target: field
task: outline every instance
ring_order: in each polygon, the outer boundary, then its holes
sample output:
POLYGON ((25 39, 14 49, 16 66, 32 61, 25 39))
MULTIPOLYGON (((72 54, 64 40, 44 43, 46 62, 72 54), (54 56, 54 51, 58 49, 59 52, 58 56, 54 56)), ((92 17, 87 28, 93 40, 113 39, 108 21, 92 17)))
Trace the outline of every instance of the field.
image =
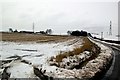
POLYGON ((49 42, 58 41, 56 42, 62 41, 73 38, 65 35, 56 35, 58 36, 54 35, 48 35, 34 34, 20 33, 12 33, 2 32, 4 33, 0 33, 0 37, 1 35, 0 40, 5 41, 18 42, 32 42, 30 41, 39 42, 37 43, 42 42, 49 42))
MULTIPOLYGON (((96 44, 92 42, 86 37, 81 36, 77 37, 72 36, 60 35, 47 35, 35 34, 15 33, 0 33, 1 37, 0 46, 2 46, 2 48, 0 48, 1 57, 2 65, 0 69, 0 73, 4 76, 1 78, 38 78, 43 79, 47 77, 58 78, 78 78, 82 79, 86 78, 90 78, 93 76, 95 76, 96 72, 100 70, 98 68, 103 68, 103 61, 105 62, 106 60, 101 60, 105 58, 104 54, 102 55, 97 59, 96 59, 99 55, 100 53, 100 49, 96 44), (94 68, 95 66, 96 64, 97 68, 94 68), (99 61, 95 61, 95 59, 98 60, 99 61)), ((108 59, 109 58, 107 54, 106 53, 108 59)))

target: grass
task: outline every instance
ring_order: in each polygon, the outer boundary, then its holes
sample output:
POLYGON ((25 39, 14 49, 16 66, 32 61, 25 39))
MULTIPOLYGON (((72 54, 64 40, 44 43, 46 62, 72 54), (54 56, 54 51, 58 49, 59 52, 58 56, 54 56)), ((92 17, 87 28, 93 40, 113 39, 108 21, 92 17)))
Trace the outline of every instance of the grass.
POLYGON ((19 42, 25 42, 34 41, 39 43, 39 42, 43 43, 41 42, 53 42, 58 41, 56 42, 60 41, 64 41, 68 39, 69 39, 73 38, 68 36, 62 35, 64 36, 60 35, 48 35, 34 34, 20 33, 11 33, 3 32, 1 33, 0 31, 0 37, 1 35, 0 40, 2 41, 6 41, 19 42))
MULTIPOLYGON (((65 58, 66 58, 70 56, 77 55, 78 55, 84 51, 88 51, 96 53, 94 52, 95 48, 95 44, 90 41, 89 40, 87 37, 83 37, 84 44, 83 42, 84 45, 81 47, 74 48, 73 51, 70 51, 58 54, 55 58, 54 58, 56 62, 60 63, 64 57, 65 58)), ((53 57, 52 56, 52 58, 53 58, 53 57)), ((51 60, 52 60, 52 59, 51 58, 51 60)))
MULTIPOLYGON (((9 33, 3 32, 5 33, 0 33, 0 40, 5 41, 21 42, 27 42, 29 41, 42 42, 40 43, 45 42, 52 42, 50 41, 54 42, 65 41, 69 39, 73 39, 75 37, 70 36, 60 35, 50 35, 52 36, 48 35, 33 34, 19 33, 9 33)), ((80 47, 75 48, 71 51, 66 52, 62 53, 64 52, 58 54, 58 55, 55 56, 57 57, 51 57, 50 61, 51 59, 51 62, 54 58, 57 63, 61 62, 63 58, 66 58, 70 56, 77 55, 78 55, 84 51, 89 51, 93 53, 99 53, 99 49, 96 48, 98 48, 95 44, 90 41, 89 40, 87 37, 80 37, 83 38, 84 43, 83 43, 84 45, 80 47)), ((97 54, 95 54, 91 59, 97 56, 97 54)))

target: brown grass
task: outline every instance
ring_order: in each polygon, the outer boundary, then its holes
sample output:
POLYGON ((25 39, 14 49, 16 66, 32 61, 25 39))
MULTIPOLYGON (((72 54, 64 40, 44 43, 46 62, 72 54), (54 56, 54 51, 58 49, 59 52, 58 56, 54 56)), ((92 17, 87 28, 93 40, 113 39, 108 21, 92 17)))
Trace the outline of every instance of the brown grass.
POLYGON ((92 51, 92 50, 95 45, 96 44, 94 44, 90 41, 89 40, 87 37, 83 37, 83 40, 84 42, 82 47, 78 47, 73 49, 73 51, 66 52, 58 54, 55 58, 56 62, 58 62, 58 63, 62 61, 62 59, 68 57, 69 56, 78 55, 84 51, 87 50, 88 51, 92 51))
POLYGON ((3 32, 5 33, 0 33, 0 37, 1 35, 0 40, 4 41, 8 41, 19 42, 26 42, 30 41, 41 42, 51 42, 54 41, 52 42, 58 41, 56 42, 60 41, 64 41, 72 38, 73 37, 66 36, 62 35, 64 36, 58 35, 50 35, 52 36, 48 35, 34 34, 20 33, 9 33, 3 32))

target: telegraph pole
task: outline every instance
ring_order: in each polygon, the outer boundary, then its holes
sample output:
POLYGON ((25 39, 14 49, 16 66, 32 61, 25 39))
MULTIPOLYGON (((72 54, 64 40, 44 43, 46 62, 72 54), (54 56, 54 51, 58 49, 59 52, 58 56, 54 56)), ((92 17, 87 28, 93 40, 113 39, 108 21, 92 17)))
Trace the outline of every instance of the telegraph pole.
POLYGON ((101 39, 103 39, 103 32, 101 32, 101 39))
POLYGON ((110 24, 109 35, 112 35, 112 21, 110 21, 110 24))
POLYGON ((33 34, 34 32, 34 28, 35 26, 33 21, 33 23, 33 34))

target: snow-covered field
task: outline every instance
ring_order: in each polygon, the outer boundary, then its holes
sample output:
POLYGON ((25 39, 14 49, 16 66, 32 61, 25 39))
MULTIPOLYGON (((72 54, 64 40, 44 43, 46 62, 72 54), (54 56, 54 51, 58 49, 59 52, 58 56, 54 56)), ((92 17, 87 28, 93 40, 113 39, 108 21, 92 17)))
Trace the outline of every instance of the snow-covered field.
POLYGON ((33 72, 33 67, 31 66, 35 66, 40 68, 40 67, 48 72, 56 70, 57 67, 53 66, 51 66, 49 65, 47 60, 52 56, 54 56, 60 53, 60 51, 69 51, 76 47, 79 47, 83 45, 82 43, 83 43, 82 39, 80 38, 74 38, 76 39, 72 39, 64 42, 54 43, 37 43, 33 42, 23 43, 7 42, 0 42, 0 46, 2 46, 1 50, 0 48, 1 58, 3 60, 13 60, 12 62, 8 64, 4 64, 5 67, 7 65, 12 66, 8 69, 8 72, 12 73, 11 74, 10 78, 30 78, 35 77, 34 73, 33 72), (21 62, 21 60, 25 60, 29 62, 29 63, 33 63, 31 65, 27 64, 21 62), (20 60, 15 60, 18 56, 22 59, 20 60))
MULTIPOLYGON (((112 35, 104 34, 103 37, 104 40, 111 40, 118 41, 118 37, 116 35, 112 35)), ((93 37, 101 38, 101 35, 96 35, 92 34, 93 37)))
MULTIPOLYGON (((72 51, 74 48, 83 46, 84 44, 84 42, 82 38, 80 37, 72 39, 71 39, 64 42, 55 43, 55 42, 42 43, 38 43, 32 42, 24 43, 16 42, 18 43, 12 42, 0 42, 0 46, 2 46, 1 50, 0 48, 1 58, 2 62, 3 60, 3 64, 0 70, 0 74, 1 73, 5 72, 10 73, 10 78, 34 78, 38 77, 36 76, 34 71, 34 67, 36 67, 43 72, 45 72, 44 74, 51 77, 58 78, 77 78, 75 77, 82 79, 86 78, 90 78, 94 76, 97 72, 102 71, 99 69, 102 69, 112 58, 111 50, 107 47, 98 43, 94 42, 95 43, 101 48, 100 54, 95 59, 88 61, 88 63, 80 69, 70 69, 68 68, 72 66, 65 66, 66 68, 54 66, 50 66, 49 59, 53 56, 55 56, 62 52, 72 51), (6 61, 8 61, 11 60, 10 62, 4 63, 6 61), (5 71, 5 67, 7 67, 7 71, 5 71)), ((81 54, 73 56, 68 57, 63 59, 63 63, 61 64, 66 64, 71 61, 70 65, 77 65, 78 63, 78 61, 83 61, 90 57, 91 55, 89 51, 85 51, 81 53, 81 54)))

